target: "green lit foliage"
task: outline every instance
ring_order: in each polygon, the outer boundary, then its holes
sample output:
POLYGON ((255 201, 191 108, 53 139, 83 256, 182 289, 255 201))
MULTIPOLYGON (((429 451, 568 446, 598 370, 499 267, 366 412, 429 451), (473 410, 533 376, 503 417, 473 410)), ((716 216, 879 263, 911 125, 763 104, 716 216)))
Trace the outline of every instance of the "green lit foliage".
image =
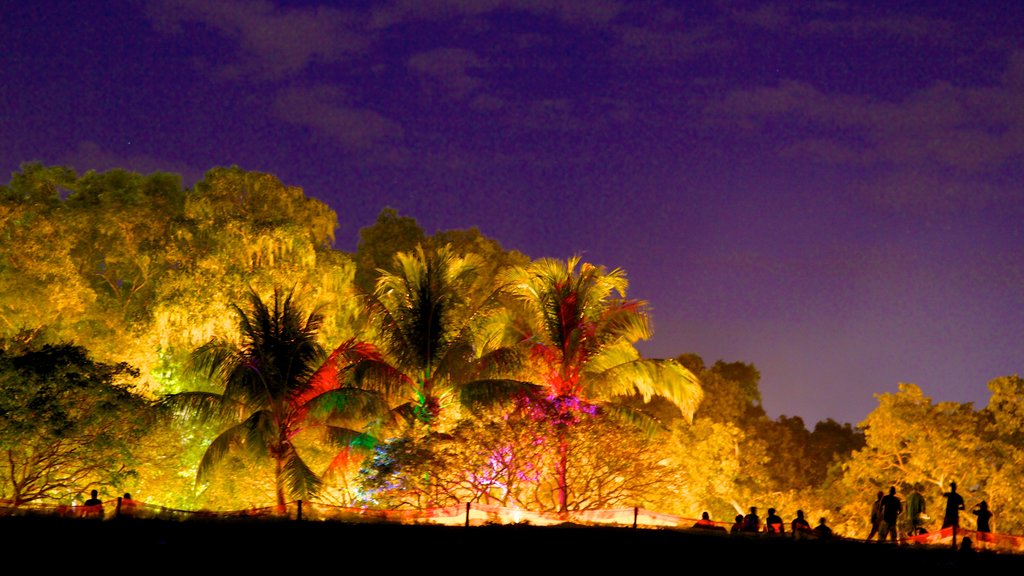
POLYGON ((491 379, 515 368, 517 357, 510 351, 475 339, 476 328, 496 310, 498 302, 492 292, 486 293, 477 286, 480 261, 475 255, 457 256, 448 245, 432 250, 421 245, 413 252, 401 252, 396 255, 392 271, 381 270, 375 291, 362 297, 371 323, 366 342, 350 341, 337 348, 335 354, 342 376, 355 387, 375 391, 387 398, 396 413, 404 417, 408 423, 436 429, 448 425, 458 415, 446 412, 471 396, 473 401, 479 401, 482 394, 506 383, 513 387, 520 384, 491 379), (467 396, 465 390, 475 384, 478 394, 467 396))
POLYGON ((68 503, 95 488, 108 495, 125 485, 135 473, 134 446, 151 424, 149 404, 132 391, 131 383, 138 374, 125 364, 112 365, 94 362, 82 347, 65 344, 30 347, 7 344, 0 351, 0 447, 4 462, 0 469, 0 495, 18 504, 39 501, 68 503))

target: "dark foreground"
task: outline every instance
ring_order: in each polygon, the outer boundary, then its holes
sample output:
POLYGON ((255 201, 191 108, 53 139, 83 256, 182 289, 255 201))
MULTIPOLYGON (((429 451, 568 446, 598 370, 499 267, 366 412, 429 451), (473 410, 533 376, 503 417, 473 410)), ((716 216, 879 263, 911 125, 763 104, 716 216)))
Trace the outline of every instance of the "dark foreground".
POLYGON ((847 573, 851 570, 908 570, 928 573, 961 572, 1017 575, 1024 566, 1024 556, 986 552, 965 553, 951 549, 844 541, 823 542, 671 530, 561 526, 490 526, 474 527, 412 526, 295 521, 197 521, 118 520, 98 521, 24 517, 0 519, 0 544, 6 566, 65 567, 139 573, 183 567, 196 574, 242 569, 268 570, 286 568, 294 570, 342 573, 355 569, 372 569, 384 573, 513 574, 640 573, 725 572, 755 570, 817 573, 847 573))

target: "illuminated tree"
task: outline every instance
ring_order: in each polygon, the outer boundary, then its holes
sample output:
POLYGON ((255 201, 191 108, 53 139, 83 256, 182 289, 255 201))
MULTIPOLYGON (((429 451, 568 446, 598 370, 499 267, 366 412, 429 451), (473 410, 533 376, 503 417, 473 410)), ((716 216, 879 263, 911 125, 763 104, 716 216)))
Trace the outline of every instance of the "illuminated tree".
MULTIPOLYGON (((167 369, 172 373, 190 350, 212 338, 233 340, 232 303, 246 300, 251 289, 268 298, 276 286, 290 286, 297 297, 318 307, 324 320, 316 336, 321 344, 340 341, 353 335, 351 323, 357 314, 351 294, 351 284, 355 269, 349 257, 331 248, 338 216, 319 200, 305 196, 301 188, 283 185, 275 176, 233 168, 214 168, 186 194, 183 219, 176 230, 173 265, 159 286, 152 330, 156 346, 166 355, 167 369)), ((173 376, 168 378, 164 386, 174 386, 173 376)))
POLYGON ((388 398, 395 410, 410 423, 423 425, 429 430, 437 427, 445 409, 463 400, 479 400, 484 393, 497 393, 504 383, 520 387, 522 383, 484 379, 515 367, 516 356, 508 349, 488 346, 475 331, 481 320, 494 312, 498 303, 493 293, 480 297, 477 272, 480 262, 474 255, 458 256, 447 246, 431 250, 420 245, 414 252, 397 253, 393 271, 381 270, 375 293, 363 295, 370 322, 368 341, 349 341, 335 350, 336 362, 343 370, 342 376, 361 388, 376 391, 388 398))
POLYGON ((951 481, 980 496, 997 460, 990 444, 984 436, 983 420, 970 404, 947 402, 933 403, 917 385, 900 383, 898 393, 877 394, 879 405, 861 425, 865 431, 866 447, 855 452, 845 464, 842 484, 848 491, 842 498, 845 502, 844 508, 850 516, 861 518, 862 530, 867 533, 868 507, 876 492, 895 485, 902 491, 918 482, 925 486, 923 493, 935 519, 943 505, 941 493, 947 490, 951 481))
POLYGON ((56 342, 71 337, 75 327, 97 297, 80 275, 72 254, 78 234, 68 223, 68 217, 61 198, 75 183, 76 177, 72 169, 28 164, 22 166, 22 171, 14 174, 9 185, 0 187, 0 325, 0 336, 25 342, 36 340, 56 342))
POLYGON ((83 348, 69 344, 47 345, 38 347, 11 346, 0 349, 0 451, 3 455, 3 464, 0 468, 0 493, 17 505, 40 500, 68 502, 93 488, 120 487, 135 473, 133 447, 151 423, 148 403, 130 388, 137 373, 125 364, 112 365, 94 362, 83 348))
MULTIPOLYGON (((701 399, 701 388, 695 376, 676 361, 643 359, 633 344, 650 336, 650 325, 644 301, 624 299, 628 284, 623 271, 618 268, 609 272, 574 257, 565 262, 551 259, 539 259, 525 268, 513 268, 503 277, 521 305, 506 318, 506 337, 528 349, 546 394, 540 411, 564 430, 580 422, 581 413, 596 413, 599 405, 604 413, 639 423, 650 423, 640 412, 621 400, 636 395, 647 401, 656 396, 663 397, 676 405, 687 419, 691 418, 701 399)), ((559 511, 567 511, 569 503, 569 444, 566 436, 558 442, 556 471, 559 511)))
POLYGON ((324 361, 324 351, 315 338, 323 318, 316 311, 304 316, 290 294, 283 296, 276 292, 269 306, 255 292, 250 295, 250 311, 236 307, 241 337, 240 344, 216 339, 197 349, 192 356, 191 370, 205 379, 223 386, 223 392, 190 391, 166 396, 161 402, 183 419, 205 421, 215 418, 226 422, 227 426, 210 444, 198 466, 197 482, 209 479, 213 470, 233 448, 242 449, 254 457, 269 458, 272 463, 277 504, 283 507, 287 496, 302 499, 316 495, 321 485, 320 478, 299 455, 294 439, 307 423, 312 404, 320 402, 325 391, 313 388, 313 376, 324 361))

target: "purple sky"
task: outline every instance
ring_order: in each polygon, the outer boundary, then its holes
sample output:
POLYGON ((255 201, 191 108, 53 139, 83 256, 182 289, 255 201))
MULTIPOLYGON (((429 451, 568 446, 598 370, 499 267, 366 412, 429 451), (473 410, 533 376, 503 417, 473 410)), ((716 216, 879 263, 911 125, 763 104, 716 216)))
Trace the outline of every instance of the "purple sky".
POLYGON ((445 0, 297 2, 191 0, 76 2, 33 0, 7 4, 0 15, 0 182, 27 160, 103 171, 112 167, 180 173, 189 185, 214 166, 231 165, 270 173, 328 203, 339 215, 338 249, 354 251, 359 233, 386 205, 416 219, 427 232, 471 226, 530 257, 583 255, 588 262, 626 269, 631 296, 651 302, 656 335, 640 349, 651 358, 696 351, 710 364, 717 360, 750 362, 758 366, 767 414, 859 423, 877 404, 874 394, 896 391, 898 382, 917 383, 932 400, 987 404, 989 379, 1023 372, 1024 352, 1024 2, 619 2, 611 0, 445 0))

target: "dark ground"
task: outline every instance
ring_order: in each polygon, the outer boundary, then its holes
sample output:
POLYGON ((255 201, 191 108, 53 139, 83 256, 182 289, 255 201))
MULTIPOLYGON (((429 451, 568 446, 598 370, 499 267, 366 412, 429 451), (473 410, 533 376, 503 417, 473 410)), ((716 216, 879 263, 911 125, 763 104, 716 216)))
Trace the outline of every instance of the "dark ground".
POLYGON ((111 573, 163 573, 176 567, 190 568, 188 574, 244 570, 260 574, 283 567, 294 571, 343 574, 362 569, 385 574, 501 574, 656 573, 778 571, 826 574, 846 574, 853 570, 907 570, 924 574, 958 573, 1019 574, 1024 567, 1024 555, 977 552, 969 555, 947 548, 872 543, 844 540, 824 542, 698 532, 691 530, 668 530, 566 526, 505 526, 451 527, 422 525, 352 524, 287 520, 231 521, 90 520, 22 517, 0 517, 0 545, 6 566, 50 567, 95 567, 111 573))

